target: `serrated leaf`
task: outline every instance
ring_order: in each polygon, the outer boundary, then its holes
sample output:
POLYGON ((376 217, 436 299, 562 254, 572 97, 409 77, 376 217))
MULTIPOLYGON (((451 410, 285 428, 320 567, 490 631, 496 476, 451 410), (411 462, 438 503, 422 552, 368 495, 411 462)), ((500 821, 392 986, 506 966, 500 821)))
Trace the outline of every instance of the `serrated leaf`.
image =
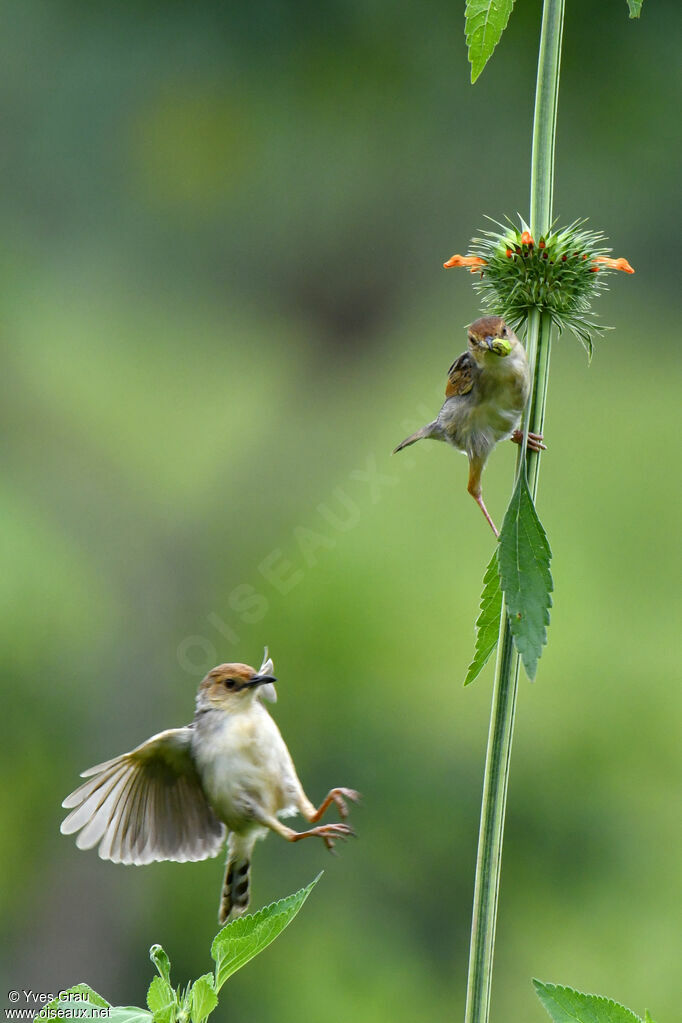
POLYGON ((499 633, 502 602, 502 592, 500 586, 498 559, 498 553, 496 549, 486 570, 483 582, 483 589, 480 602, 480 612, 476 622, 476 640, 474 657, 468 669, 464 684, 466 686, 473 682, 487 662, 497 645, 499 633))
POLYGON ((95 1005, 102 1007, 109 1007, 110 1003, 108 1002, 88 985, 81 982, 61 993, 63 996, 72 994, 87 995, 89 1001, 95 1005))
POLYGON ((640 16, 643 0, 628 0, 629 13, 629 17, 632 19, 641 17, 640 16))
POLYGON ((498 547, 498 558, 501 585, 504 595, 513 639, 529 678, 534 680, 538 660, 547 641, 546 627, 549 623, 549 611, 553 586, 550 569, 551 551, 545 532, 535 510, 524 472, 520 475, 504 519, 498 547))
POLYGON ((216 963, 215 990, 218 991, 229 977, 268 946, 294 918, 321 876, 320 873, 311 884, 291 896, 265 907, 255 914, 242 916, 228 923, 214 939, 211 950, 211 954, 216 963))
POLYGON ((149 955, 150 959, 154 964, 160 976, 166 983, 171 988, 170 974, 171 964, 168 956, 160 944, 155 944, 150 948, 149 955))
POLYGON ((75 1019, 105 1019, 114 1023, 153 1023, 152 1013, 138 1007, 111 1006, 106 1000, 85 983, 79 983, 62 992, 60 997, 54 999, 44 1007, 34 1020, 48 1023, 56 1018, 64 1018, 65 1011, 71 1011, 75 1019), (107 1016, 101 1016, 102 1008, 107 1010, 107 1016))
POLYGON ((207 974, 198 978, 192 986, 190 994, 191 1004, 191 1016, 193 1023, 202 1023, 218 1005, 218 998, 213 986, 214 982, 212 974, 207 974))
POLYGON ((514 4, 514 0, 467 0, 465 11, 465 27, 468 56, 471 67, 471 80, 474 84, 493 52, 507 24, 514 4))
POLYGON ((147 1005, 153 1016, 155 1023, 173 1023, 177 1015, 177 1005, 175 993, 171 987, 163 977, 157 976, 152 979, 147 994, 147 1005))
POLYGON ((533 984, 541 1002, 555 1023, 642 1023, 640 1017, 622 1005, 602 996, 586 994, 571 988, 543 983, 533 978, 533 984))
POLYGON ((82 1018, 92 1018, 93 1011, 105 1008, 110 1008, 110 1004, 87 984, 79 983, 61 992, 62 997, 53 999, 35 1016, 34 1021, 41 1021, 55 1018, 54 1013, 59 1010, 69 1006, 73 1009, 83 1010, 85 1014, 82 1018))

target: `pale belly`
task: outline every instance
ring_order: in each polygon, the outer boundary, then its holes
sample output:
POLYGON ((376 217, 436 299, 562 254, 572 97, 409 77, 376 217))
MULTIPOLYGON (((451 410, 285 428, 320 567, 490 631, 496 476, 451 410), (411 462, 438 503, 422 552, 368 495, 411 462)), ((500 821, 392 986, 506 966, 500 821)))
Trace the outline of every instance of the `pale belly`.
POLYGON ((457 396, 445 402, 438 418, 447 441, 470 457, 486 457, 498 442, 509 437, 519 424, 525 401, 524 390, 517 379, 496 381, 495 393, 489 400, 485 394, 457 396))
POLYGON ((298 797, 300 786, 288 751, 272 718, 263 710, 262 715, 226 715, 205 724, 200 743, 195 744, 195 759, 206 795, 217 816, 233 831, 242 832, 260 827, 258 820, 259 812, 268 816, 289 816, 298 812, 298 797))

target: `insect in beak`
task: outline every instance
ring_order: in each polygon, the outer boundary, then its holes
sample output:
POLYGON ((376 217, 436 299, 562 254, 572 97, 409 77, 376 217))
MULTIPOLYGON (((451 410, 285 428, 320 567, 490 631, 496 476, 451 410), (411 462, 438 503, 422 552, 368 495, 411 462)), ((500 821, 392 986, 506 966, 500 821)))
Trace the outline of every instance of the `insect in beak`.
POLYGON ((508 339, 502 338, 494 338, 486 337, 486 342, 490 351, 500 357, 504 357, 510 354, 511 350, 511 344, 508 339))

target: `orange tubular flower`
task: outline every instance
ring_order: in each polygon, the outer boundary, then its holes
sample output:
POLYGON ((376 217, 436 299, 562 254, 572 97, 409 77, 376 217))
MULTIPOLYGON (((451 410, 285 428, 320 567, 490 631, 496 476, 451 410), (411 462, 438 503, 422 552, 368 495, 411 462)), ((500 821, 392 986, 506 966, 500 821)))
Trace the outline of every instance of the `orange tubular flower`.
POLYGON ((444 268, 461 267, 468 267, 471 273, 475 273, 481 268, 486 265, 486 261, 480 257, 476 256, 463 256, 455 254, 443 264, 444 268))
POLYGON ((527 322, 532 308, 548 313, 558 332, 571 330, 591 355, 593 347, 593 335, 599 335, 602 328, 591 319, 590 305, 606 289, 614 270, 632 274, 636 272, 627 260, 611 258, 604 232, 587 229, 584 220, 577 220, 565 227, 551 229, 542 234, 533 230, 520 216, 518 226, 510 220, 497 224, 500 230, 487 229, 469 243, 476 255, 453 256, 444 266, 466 266, 473 272, 473 288, 482 298, 487 313, 503 313, 514 329, 527 322))
MULTIPOLYGON (((597 257, 593 260, 594 264, 600 264, 610 269, 619 270, 633 275, 635 271, 626 259, 622 257, 617 259, 601 256, 603 257, 597 257)), ((594 272, 598 272, 600 267, 596 265, 592 268, 594 272)))

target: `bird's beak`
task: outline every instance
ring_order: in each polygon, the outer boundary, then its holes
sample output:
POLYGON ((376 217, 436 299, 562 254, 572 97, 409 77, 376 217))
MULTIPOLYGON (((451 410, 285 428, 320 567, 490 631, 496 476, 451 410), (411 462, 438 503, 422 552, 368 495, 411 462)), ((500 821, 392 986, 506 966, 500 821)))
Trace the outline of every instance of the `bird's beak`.
POLYGON ((277 678, 270 674, 265 674, 255 673, 251 678, 248 684, 251 687, 267 684, 271 684, 276 682, 277 678))
POLYGON ((254 673, 249 683, 249 687, 260 687, 258 698, 274 703, 277 702, 277 695, 274 684, 277 680, 275 676, 270 673, 254 673))
POLYGON ((493 342, 493 338, 489 335, 484 338, 485 343, 490 351, 494 351, 493 342))

